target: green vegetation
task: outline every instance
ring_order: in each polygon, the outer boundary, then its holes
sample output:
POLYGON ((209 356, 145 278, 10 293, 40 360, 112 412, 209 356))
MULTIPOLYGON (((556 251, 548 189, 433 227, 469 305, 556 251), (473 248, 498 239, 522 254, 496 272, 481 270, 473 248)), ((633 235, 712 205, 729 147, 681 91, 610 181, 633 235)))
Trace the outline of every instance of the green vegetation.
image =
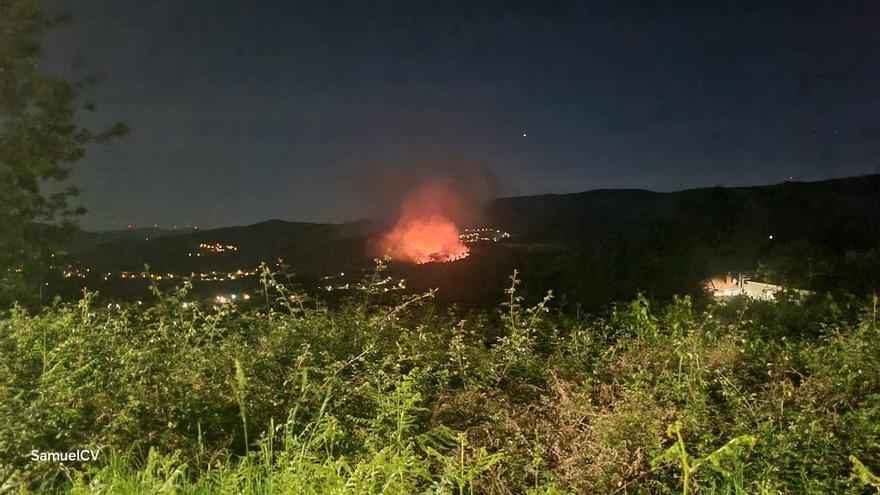
POLYGON ((877 327, 877 301, 823 297, 767 303, 743 300, 703 306, 681 297, 657 309, 643 297, 590 317, 562 314, 549 296, 531 306, 519 297, 515 278, 497 311, 464 313, 436 308, 429 295, 405 296, 363 292, 332 309, 281 284, 266 270, 262 305, 243 312, 233 305, 194 304, 185 286, 170 292, 155 291, 155 302, 141 306, 108 305, 89 292, 77 303, 58 303, 34 315, 16 307, 0 315, 0 491, 63 491, 75 493, 583 493, 874 493, 880 456, 880 333, 877 327), (102 452, 97 462, 33 462, 29 452, 62 452, 98 447, 102 452))
POLYGON ((41 64, 42 54, 41 38, 50 30, 66 21, 66 17, 46 15, 37 0, 0 0, 0 305, 5 305, 10 299, 20 301, 41 291, 47 277, 51 277, 61 241, 76 228, 70 220, 85 211, 69 202, 80 193, 77 187, 62 182, 70 176, 73 164, 84 157, 87 147, 127 134, 128 129, 124 124, 118 123, 97 133, 84 126, 81 113, 95 110, 95 104, 80 101, 86 89, 97 83, 97 76, 84 76, 78 81, 67 81, 45 71, 41 64))

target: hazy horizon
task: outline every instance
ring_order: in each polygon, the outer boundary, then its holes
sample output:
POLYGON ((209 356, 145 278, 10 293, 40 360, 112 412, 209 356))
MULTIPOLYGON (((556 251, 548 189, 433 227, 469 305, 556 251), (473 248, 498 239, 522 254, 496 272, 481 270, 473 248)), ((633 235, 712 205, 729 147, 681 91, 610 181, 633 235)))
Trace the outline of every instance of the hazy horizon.
POLYGON ((47 35, 45 69, 66 77, 99 74, 102 82, 83 97, 98 106, 88 123, 127 122, 133 133, 108 145, 93 148, 75 168, 72 181, 83 189, 83 205, 91 212, 81 220, 88 228, 109 228, 132 223, 231 225, 273 216, 323 222, 357 218, 372 207, 355 196, 351 176, 371 164, 414 162, 453 154, 492 167, 506 196, 563 193, 602 188, 634 188, 669 191, 700 187, 766 184, 787 179, 812 180, 876 172, 880 163, 880 126, 877 122, 880 39, 870 2, 844 9, 822 1, 805 6, 748 3, 724 5, 597 2, 384 2, 372 5, 349 2, 265 2, 255 5, 226 1, 47 0, 53 11, 72 13, 72 23, 47 35))
MULTIPOLYGON (((869 172, 861 174, 806 180, 796 178, 772 183, 748 184, 729 186, 719 184, 664 191, 640 188, 616 187, 607 187, 561 192, 551 192, 531 194, 521 194, 501 195, 490 199, 493 200, 587 193, 597 191, 642 191, 651 193, 668 194, 719 187, 723 187, 727 189, 759 187, 766 187, 790 182, 801 183, 809 183, 824 182, 880 175, 880 172, 869 172)), ((292 223, 323 224, 336 225, 376 220, 371 215, 364 215, 360 217, 337 220, 309 220, 293 218, 283 218, 279 216, 271 216, 235 224, 213 225, 199 222, 162 224, 157 222, 141 224, 132 224, 132 229, 157 229, 161 231, 174 231, 172 227, 177 226, 176 230, 185 231, 187 226, 197 225, 197 230, 207 230, 242 227, 273 221, 280 221, 292 223), (153 226, 158 223, 158 227, 153 226)), ((86 232, 94 233, 120 231, 127 230, 127 225, 105 228, 89 228, 82 222, 78 222, 81 229, 86 232)))

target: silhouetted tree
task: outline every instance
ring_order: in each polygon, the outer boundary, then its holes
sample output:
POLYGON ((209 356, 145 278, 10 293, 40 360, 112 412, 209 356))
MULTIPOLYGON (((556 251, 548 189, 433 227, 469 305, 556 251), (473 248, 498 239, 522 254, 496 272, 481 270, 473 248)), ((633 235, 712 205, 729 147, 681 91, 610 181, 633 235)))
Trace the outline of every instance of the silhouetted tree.
POLYGON ((61 236, 73 229, 72 218, 83 213, 84 209, 71 204, 70 199, 79 193, 77 187, 60 184, 70 175, 72 165, 83 157, 87 145, 104 141, 127 133, 127 127, 121 123, 96 133, 84 127, 80 120, 81 110, 93 110, 91 105, 80 106, 78 97, 86 86, 96 83, 95 76, 78 81, 68 81, 50 74, 41 68, 42 48, 41 39, 47 31, 65 22, 67 17, 49 16, 36 0, 0 0, 0 304, 37 294, 61 236))

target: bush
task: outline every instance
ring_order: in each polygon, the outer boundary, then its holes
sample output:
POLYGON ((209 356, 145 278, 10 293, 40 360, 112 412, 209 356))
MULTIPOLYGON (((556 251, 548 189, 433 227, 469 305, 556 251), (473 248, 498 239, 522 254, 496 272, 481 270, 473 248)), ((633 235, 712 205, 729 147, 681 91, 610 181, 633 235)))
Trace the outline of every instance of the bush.
POLYGON ((880 352, 875 305, 818 296, 808 301, 773 303, 745 301, 699 306, 682 297, 659 307, 641 297, 599 315, 573 317, 553 310, 551 295, 531 307, 517 295, 515 276, 499 310, 461 315, 434 307, 429 294, 385 299, 367 291, 332 310, 289 290, 264 273, 267 302, 246 307, 227 304, 210 306, 191 300, 187 287, 157 295, 155 305, 107 305, 89 292, 77 303, 58 303, 34 315, 16 307, 0 316, 0 490, 137 493, 629 493, 865 493, 880 462, 880 352), (33 462, 29 452, 65 452, 84 448, 102 449, 98 462, 33 462))

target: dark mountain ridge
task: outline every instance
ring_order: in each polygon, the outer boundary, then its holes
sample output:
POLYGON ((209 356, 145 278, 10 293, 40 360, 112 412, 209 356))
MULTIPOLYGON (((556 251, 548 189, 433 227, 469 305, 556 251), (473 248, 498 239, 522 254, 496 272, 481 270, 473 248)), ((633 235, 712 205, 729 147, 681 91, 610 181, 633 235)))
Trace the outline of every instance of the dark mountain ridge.
MULTIPOLYGON (((665 193, 631 189, 606 189, 570 194, 499 198, 487 206, 487 226, 503 229, 512 235, 504 242, 473 245, 473 256, 453 264, 409 266, 392 264, 392 271, 408 279, 414 291, 439 286, 442 297, 450 302, 496 300, 514 267, 525 273, 527 293, 552 289, 576 302, 598 304, 629 297, 639 290, 655 297, 699 291, 699 281, 712 274, 745 270, 792 286, 859 291, 876 290, 880 241, 880 174, 857 177, 813 182, 787 182, 768 186, 727 188, 714 187, 665 193)), ((140 271, 147 264, 156 272, 194 273, 245 268, 280 259, 304 280, 316 280, 325 274, 369 268, 368 239, 378 233, 378 224, 365 220, 342 224, 326 224, 272 220, 247 226, 181 232, 93 233, 84 233, 71 244, 72 258, 95 271, 140 271), (219 256, 191 257, 201 243, 233 244, 239 250, 219 256)))

